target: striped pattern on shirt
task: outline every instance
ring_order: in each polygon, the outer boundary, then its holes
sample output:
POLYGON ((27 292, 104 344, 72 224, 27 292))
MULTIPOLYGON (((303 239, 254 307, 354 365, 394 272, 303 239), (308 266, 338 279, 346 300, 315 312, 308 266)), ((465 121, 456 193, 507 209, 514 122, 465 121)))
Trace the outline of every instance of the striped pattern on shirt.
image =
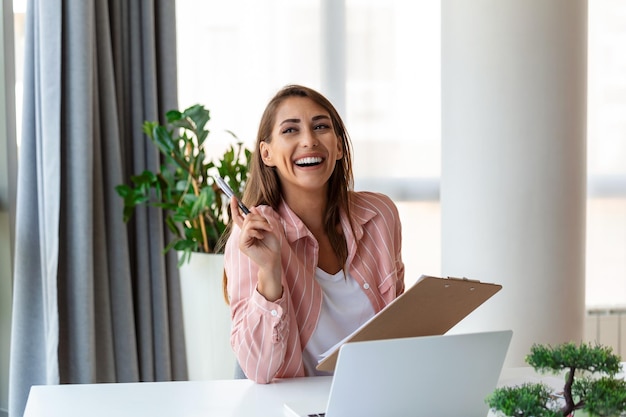
MULTIPOLYGON (((276 378, 305 376, 302 353, 317 324, 322 302, 322 292, 314 277, 318 254, 318 243, 312 234, 290 208, 283 201, 277 212, 267 206, 260 206, 259 210, 274 227, 284 230, 281 243, 283 296, 275 302, 269 302, 256 291, 258 266, 238 249, 240 229, 235 226, 225 248, 225 270, 228 277, 228 292, 230 299, 233 324, 231 342, 238 361, 247 377, 259 383, 267 383, 276 378)), ((347 264, 350 273, 359 284, 377 312, 404 291, 404 265, 401 258, 401 226, 397 207, 387 196, 378 193, 364 192, 353 192, 351 200, 351 213, 353 222, 354 234, 346 216, 342 213, 341 224, 348 246, 347 264)))

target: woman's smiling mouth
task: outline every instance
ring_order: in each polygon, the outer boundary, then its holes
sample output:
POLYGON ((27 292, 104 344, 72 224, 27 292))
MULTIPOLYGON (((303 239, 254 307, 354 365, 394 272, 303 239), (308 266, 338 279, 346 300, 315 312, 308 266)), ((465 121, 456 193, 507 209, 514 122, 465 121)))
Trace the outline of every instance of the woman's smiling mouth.
POLYGON ((322 157, 305 157, 295 160, 294 162, 297 166, 302 167, 306 167, 315 166, 320 164, 324 161, 322 157))

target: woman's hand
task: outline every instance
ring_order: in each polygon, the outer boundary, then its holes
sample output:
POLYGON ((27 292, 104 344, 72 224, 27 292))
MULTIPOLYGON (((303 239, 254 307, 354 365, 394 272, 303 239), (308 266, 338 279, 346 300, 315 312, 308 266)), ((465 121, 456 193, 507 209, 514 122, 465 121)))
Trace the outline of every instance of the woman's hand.
POLYGON ((245 216, 241 213, 234 196, 230 202, 230 206, 233 220, 241 229, 239 240, 239 249, 259 266, 257 291, 269 301, 275 301, 282 297, 281 268, 281 256, 280 237, 267 220, 255 207, 250 208, 250 213, 245 216))

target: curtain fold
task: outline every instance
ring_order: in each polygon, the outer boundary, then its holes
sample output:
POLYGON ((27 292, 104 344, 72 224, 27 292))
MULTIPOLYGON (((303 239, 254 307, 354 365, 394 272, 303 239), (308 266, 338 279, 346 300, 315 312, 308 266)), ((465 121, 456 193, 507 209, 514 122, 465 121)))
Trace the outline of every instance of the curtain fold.
POLYGON ((177 107, 175 11, 174 0, 29 0, 27 11, 23 125, 18 176, 14 292, 9 395, 9 416, 22 416, 30 386, 40 384, 183 380, 187 375, 176 254, 161 254, 167 238, 161 211, 142 207, 128 224, 122 223, 122 201, 113 188, 146 168, 153 169, 159 164, 159 154, 142 133, 142 121, 162 119, 166 111, 177 107))

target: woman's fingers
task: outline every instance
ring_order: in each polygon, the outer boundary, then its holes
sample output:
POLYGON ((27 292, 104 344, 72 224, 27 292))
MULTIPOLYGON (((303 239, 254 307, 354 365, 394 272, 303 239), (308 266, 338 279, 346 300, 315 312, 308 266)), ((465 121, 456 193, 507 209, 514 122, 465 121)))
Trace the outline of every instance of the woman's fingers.
POLYGON ((264 216, 260 214, 256 207, 252 207, 250 210, 250 214, 244 215, 239 208, 237 199, 233 196, 230 201, 231 215, 233 220, 239 227, 243 229, 244 222, 247 220, 251 227, 265 230, 270 231, 272 230, 271 226, 267 220, 264 216))
POLYGON ((230 204, 231 214, 232 220, 241 228, 243 224, 244 218, 244 217, 240 211, 238 206, 236 197, 234 195, 230 200, 230 204))

